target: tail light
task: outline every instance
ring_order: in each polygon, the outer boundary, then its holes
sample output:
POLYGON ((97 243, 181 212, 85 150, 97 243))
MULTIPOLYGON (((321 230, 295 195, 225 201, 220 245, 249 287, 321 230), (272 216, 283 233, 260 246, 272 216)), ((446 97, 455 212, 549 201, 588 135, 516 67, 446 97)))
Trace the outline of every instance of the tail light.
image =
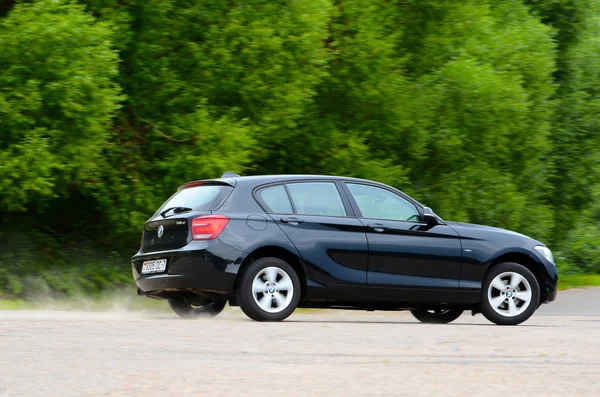
POLYGON ((203 216, 192 219, 192 239, 197 241, 200 240, 211 240, 216 238, 224 229, 229 221, 229 217, 221 215, 211 215, 207 216, 203 216))

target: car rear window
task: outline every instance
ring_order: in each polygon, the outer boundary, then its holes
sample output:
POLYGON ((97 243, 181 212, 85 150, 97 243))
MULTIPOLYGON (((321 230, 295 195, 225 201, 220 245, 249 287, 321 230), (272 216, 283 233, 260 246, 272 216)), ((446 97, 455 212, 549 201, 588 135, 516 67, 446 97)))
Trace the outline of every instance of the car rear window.
POLYGON ((188 207, 194 210, 213 210, 219 207, 221 204, 228 196, 233 189, 233 187, 224 185, 203 185, 199 186, 189 187, 180 190, 172 196, 158 209, 156 213, 159 213, 165 209, 173 207, 188 207))
POLYGON ((274 185, 276 186, 271 186, 261 189, 257 192, 257 196, 262 203, 267 213, 276 213, 289 214, 293 213, 293 210, 287 194, 283 185, 274 185))

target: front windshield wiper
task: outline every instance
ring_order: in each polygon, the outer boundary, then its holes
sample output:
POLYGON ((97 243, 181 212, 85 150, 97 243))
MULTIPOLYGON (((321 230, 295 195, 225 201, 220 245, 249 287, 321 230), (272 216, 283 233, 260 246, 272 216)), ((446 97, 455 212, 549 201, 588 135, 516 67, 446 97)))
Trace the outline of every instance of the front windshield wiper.
POLYGON ((166 218, 166 214, 172 211, 175 214, 192 211, 194 209, 187 207, 171 207, 161 212, 160 215, 164 218, 166 218))

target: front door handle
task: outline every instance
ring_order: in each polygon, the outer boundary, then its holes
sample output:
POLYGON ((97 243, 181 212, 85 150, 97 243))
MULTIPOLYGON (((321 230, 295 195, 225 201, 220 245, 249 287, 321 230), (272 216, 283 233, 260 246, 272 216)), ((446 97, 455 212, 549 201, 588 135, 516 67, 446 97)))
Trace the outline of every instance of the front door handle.
POLYGON ((296 218, 297 217, 283 217, 280 219, 282 223, 287 223, 291 225, 297 225, 305 222, 304 220, 296 218))
POLYGON ((373 224, 368 224, 367 227, 376 232, 383 232, 391 230, 389 229, 391 228, 380 223, 375 223, 373 224))

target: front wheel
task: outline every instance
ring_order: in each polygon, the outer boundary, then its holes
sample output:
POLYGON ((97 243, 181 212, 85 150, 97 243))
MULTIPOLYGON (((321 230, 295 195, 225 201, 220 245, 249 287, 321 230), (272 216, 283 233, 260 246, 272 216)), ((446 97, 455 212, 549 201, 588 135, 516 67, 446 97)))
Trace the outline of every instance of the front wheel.
POLYGON ((462 314, 463 310, 457 309, 445 309, 433 310, 419 309, 411 310, 411 314, 422 323, 439 324, 446 324, 451 322, 457 319, 462 314))
POLYGON ((212 299, 200 296, 196 296, 192 297, 181 297, 168 299, 169 306, 179 317, 187 319, 193 319, 203 317, 213 317, 219 314, 224 308, 226 304, 226 300, 216 299, 212 299))
POLYGON ((534 275, 525 267, 516 263, 503 263, 494 266, 490 269, 483 280, 481 300, 481 313, 490 321, 499 325, 516 325, 528 320, 538 307, 540 298, 540 287, 534 275))
POLYGON ((237 301, 244 313, 250 318, 257 321, 281 321, 291 315, 300 301, 301 287, 299 279, 293 268, 287 263, 279 258, 265 257, 252 262, 248 267, 243 270, 236 292, 237 301))

